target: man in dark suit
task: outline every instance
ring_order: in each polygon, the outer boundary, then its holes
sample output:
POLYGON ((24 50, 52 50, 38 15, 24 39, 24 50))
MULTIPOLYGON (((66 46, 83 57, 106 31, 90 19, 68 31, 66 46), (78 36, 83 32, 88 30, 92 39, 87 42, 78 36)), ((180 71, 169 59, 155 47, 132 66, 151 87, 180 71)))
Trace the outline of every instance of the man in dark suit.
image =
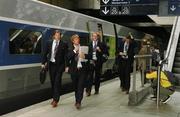
POLYGON ((128 36, 124 38, 122 42, 121 42, 119 47, 118 50, 118 59, 120 75, 119 75, 121 83, 120 86, 122 90, 122 91, 126 91, 126 94, 129 94, 130 84, 130 77, 131 69, 134 58, 134 51, 133 47, 131 43, 131 38, 132 37, 128 36))
POLYGON ((100 42, 100 36, 98 32, 96 32, 92 34, 92 41, 89 46, 89 53, 90 54, 86 55, 86 58, 92 59, 90 61, 90 66, 89 75, 87 80, 89 81, 87 81, 86 92, 87 96, 90 96, 91 95, 91 91, 93 83, 93 79, 94 73, 95 71, 95 77, 94 81, 95 85, 95 94, 99 94, 100 80, 102 70, 102 66, 104 61, 103 59, 103 55, 107 52, 107 49, 106 51, 102 42, 100 42))
POLYGON ((52 94, 53 100, 51 104, 54 107, 56 107, 59 101, 60 96, 61 84, 62 79, 62 75, 65 69, 66 58, 66 54, 68 50, 67 46, 61 39, 61 33, 57 30, 55 30, 53 34, 53 40, 48 41, 46 48, 44 52, 44 54, 42 62, 42 68, 46 68, 44 67, 48 64, 49 71, 50 75, 51 84, 52 88, 52 94))
POLYGON ((87 68, 88 61, 83 59, 85 58, 84 53, 83 55, 81 51, 80 53, 80 40, 79 36, 75 34, 71 38, 71 42, 72 40, 73 46, 71 50, 70 48, 67 56, 68 60, 68 65, 67 63, 68 68, 66 68, 66 73, 67 71, 71 74, 71 78, 73 82, 75 90, 75 105, 77 109, 80 109, 81 105, 81 102, 83 98, 84 86, 84 82, 86 77, 87 71, 88 66, 87 68))

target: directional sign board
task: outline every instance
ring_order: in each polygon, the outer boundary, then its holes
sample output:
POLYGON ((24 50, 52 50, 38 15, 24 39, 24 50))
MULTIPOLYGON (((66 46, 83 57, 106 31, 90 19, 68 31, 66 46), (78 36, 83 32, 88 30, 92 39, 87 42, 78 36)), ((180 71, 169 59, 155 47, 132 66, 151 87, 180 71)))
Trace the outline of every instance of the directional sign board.
POLYGON ((100 12, 101 10, 101 15, 141 15, 154 14, 158 14, 158 0, 101 0, 101 7, 100 12))
POLYGON ((168 3, 168 13, 171 15, 180 15, 180 0, 169 0, 168 3))

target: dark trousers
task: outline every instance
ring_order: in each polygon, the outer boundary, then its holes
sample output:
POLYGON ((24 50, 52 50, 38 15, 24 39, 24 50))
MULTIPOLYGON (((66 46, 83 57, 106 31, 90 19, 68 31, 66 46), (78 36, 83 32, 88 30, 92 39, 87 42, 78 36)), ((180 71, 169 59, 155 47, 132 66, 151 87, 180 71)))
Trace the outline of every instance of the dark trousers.
POLYGON ((130 74, 131 66, 129 61, 127 60, 122 60, 120 61, 119 62, 119 68, 120 70, 119 71, 120 75, 119 73, 120 83, 121 81, 120 87, 127 91, 129 91, 130 87, 130 74))
MULTIPOLYGON (((160 84, 160 99, 163 100, 164 100, 175 92, 175 89, 172 87, 166 87, 168 88, 162 87, 160 84)), ((153 93, 156 98, 157 96, 157 86, 158 82, 157 84, 157 79, 155 79, 153 80, 151 85, 153 89, 153 93)))
POLYGON ((78 69, 80 70, 76 70, 78 71, 76 72, 71 73, 71 78, 73 82, 74 86, 75 94, 76 103, 81 103, 82 99, 83 99, 84 85, 85 80, 86 76, 86 71, 82 69, 78 69))
POLYGON ((58 66, 54 63, 50 62, 49 65, 49 71, 51 84, 52 90, 52 94, 53 100, 57 101, 58 102, 60 98, 61 86, 62 78, 63 68, 62 67, 64 66, 60 67, 56 67, 58 66))
POLYGON ((88 78, 86 91, 89 92, 87 91, 91 91, 93 83, 93 79, 94 79, 95 91, 98 92, 99 92, 100 85, 100 81, 102 69, 102 64, 98 64, 96 63, 93 69, 89 71, 88 75, 87 79, 88 78), (95 74, 95 79, 94 76, 94 72, 95 74))
POLYGON ((88 74, 87 72, 86 83, 86 92, 91 92, 92 87, 93 83, 94 73, 94 66, 92 64, 91 67, 93 69, 89 69, 88 74))

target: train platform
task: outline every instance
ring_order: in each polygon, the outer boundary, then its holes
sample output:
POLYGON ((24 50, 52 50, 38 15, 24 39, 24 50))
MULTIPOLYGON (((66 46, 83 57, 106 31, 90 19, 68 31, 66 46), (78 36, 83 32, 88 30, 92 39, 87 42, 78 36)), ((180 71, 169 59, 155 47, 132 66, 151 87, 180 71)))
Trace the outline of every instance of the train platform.
POLYGON ((180 93, 178 92, 174 93, 172 96, 171 100, 166 104, 161 104, 160 108, 158 110, 156 107, 156 102, 152 100, 151 100, 149 96, 142 102, 137 106, 129 106, 128 103, 128 95, 121 91, 119 87, 119 79, 118 78, 102 83, 99 95, 92 95, 89 97, 84 97, 82 105, 82 109, 78 110, 74 107, 74 92, 67 94, 62 96, 59 104, 57 108, 52 108, 50 104, 51 100, 49 100, 27 107, 14 112, 12 112, 2 116, 3 117, 42 117, 40 116, 47 117, 180 117, 180 99, 179 101, 180 93))

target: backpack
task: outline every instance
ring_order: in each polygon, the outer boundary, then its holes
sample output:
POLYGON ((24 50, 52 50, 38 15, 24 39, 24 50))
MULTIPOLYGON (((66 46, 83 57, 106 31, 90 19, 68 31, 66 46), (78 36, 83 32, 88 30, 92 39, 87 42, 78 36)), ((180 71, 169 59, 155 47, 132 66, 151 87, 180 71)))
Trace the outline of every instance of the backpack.
POLYGON ((168 71, 164 71, 164 72, 167 77, 169 81, 172 85, 176 85, 177 83, 176 78, 172 72, 168 71))

